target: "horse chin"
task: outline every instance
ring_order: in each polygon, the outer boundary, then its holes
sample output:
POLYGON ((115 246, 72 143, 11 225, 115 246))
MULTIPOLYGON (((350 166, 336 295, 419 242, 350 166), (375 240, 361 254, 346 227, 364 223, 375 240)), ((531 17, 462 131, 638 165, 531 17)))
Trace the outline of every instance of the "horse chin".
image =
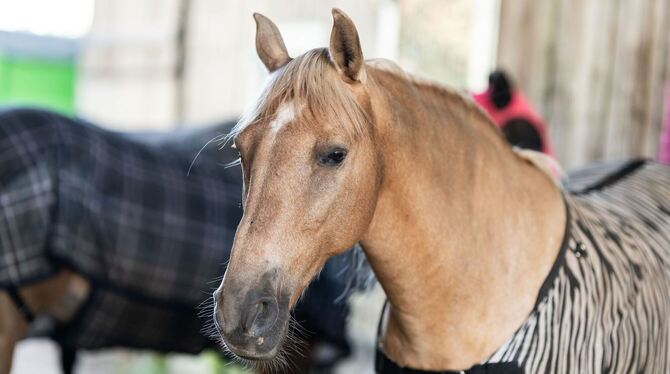
POLYGON ((233 360, 249 368, 265 372, 265 368, 273 371, 284 368, 288 363, 285 358, 285 352, 292 349, 293 339, 289 331, 290 319, 287 313, 286 317, 282 317, 271 333, 265 336, 253 338, 245 334, 245 336, 248 340, 244 344, 240 344, 238 339, 227 339, 225 335, 220 335, 222 348, 226 351, 233 360))
POLYGON ((234 359, 243 362, 249 366, 255 366, 261 363, 265 363, 273 361, 278 355, 280 348, 276 347, 271 350, 267 352, 260 353, 256 352, 250 352, 237 350, 230 347, 226 346, 226 350, 232 355, 234 359))
POLYGON ((279 339, 279 343, 272 348, 263 352, 239 350, 227 345, 223 339, 221 342, 224 349, 232 360, 243 366, 256 372, 282 372, 290 368, 290 363, 286 358, 287 347, 285 345, 288 333, 284 333, 284 336, 279 339))

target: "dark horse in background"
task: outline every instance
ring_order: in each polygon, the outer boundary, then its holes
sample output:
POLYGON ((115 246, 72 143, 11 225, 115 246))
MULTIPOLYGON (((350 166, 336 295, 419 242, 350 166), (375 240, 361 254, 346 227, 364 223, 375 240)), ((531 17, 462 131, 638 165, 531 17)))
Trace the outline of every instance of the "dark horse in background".
MULTIPOLYGON (((64 371, 72 371, 76 350, 112 347, 128 347, 170 352, 196 353, 217 343, 205 331, 209 318, 198 318, 198 309, 212 308, 208 300, 227 263, 236 227, 241 217, 241 173, 239 167, 225 168, 221 165, 239 157, 234 150, 222 149, 218 143, 235 123, 226 123, 203 130, 180 131, 168 134, 123 134, 102 129, 84 121, 67 118, 50 112, 30 109, 0 110, 0 374, 9 374, 15 343, 28 335, 49 335, 62 347, 64 371)), ((329 352, 338 352, 325 362, 304 363, 302 370, 316 366, 328 366, 349 352, 344 333, 347 305, 333 303, 347 286, 337 279, 347 259, 339 258, 326 267, 320 279, 306 295, 295 317, 302 325, 313 348, 329 346, 329 352)))

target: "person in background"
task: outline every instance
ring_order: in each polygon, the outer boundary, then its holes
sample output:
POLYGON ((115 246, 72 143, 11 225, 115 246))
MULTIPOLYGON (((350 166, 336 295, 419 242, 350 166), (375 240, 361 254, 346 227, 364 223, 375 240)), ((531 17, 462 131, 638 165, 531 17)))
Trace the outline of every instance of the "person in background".
POLYGON ((670 165, 670 81, 666 87, 665 94, 664 126, 663 126, 659 148, 659 153, 658 158, 659 162, 670 165))
POLYGON ((489 86, 486 91, 473 95, 474 100, 484 109, 499 127, 509 142, 516 147, 538 151, 554 157, 554 152, 545 123, 535 111, 521 92, 513 86, 512 81, 504 71, 496 70, 489 75, 489 86))

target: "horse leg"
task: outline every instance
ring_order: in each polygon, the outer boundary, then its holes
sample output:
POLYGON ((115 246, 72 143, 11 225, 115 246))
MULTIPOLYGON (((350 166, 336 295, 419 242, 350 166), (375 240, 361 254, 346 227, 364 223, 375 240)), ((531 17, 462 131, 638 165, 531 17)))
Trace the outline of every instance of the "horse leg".
MULTIPOLYGON (((24 297, 26 302, 30 308, 39 314, 46 314, 52 317, 61 323, 66 323, 70 322, 85 300, 90 292, 90 284, 83 278, 74 272, 67 270, 62 270, 54 276, 42 282, 23 288, 21 293, 24 297)), ((64 374, 72 374, 76 359, 76 350, 69 347, 61 346, 61 367, 64 374)))
POLYGON ((27 323, 14 304, 14 303, 6 292, 0 290, 0 374, 9 374, 11 369, 13 355, 15 346, 20 339, 24 337, 28 327, 27 323))
POLYGON ((76 362, 77 354, 76 350, 68 347, 61 346, 60 345, 61 354, 60 352, 61 363, 61 367, 63 374, 72 374, 76 362))
POLYGON ((30 310, 35 314, 45 314, 50 316, 63 323, 69 322, 83 303, 90 292, 90 284, 83 278, 77 274, 69 270, 62 270, 53 276, 43 281, 30 285, 21 288, 20 293, 30 310))
MULTIPOLYGON (((63 323, 69 322, 86 299, 90 291, 90 284, 85 279, 69 270, 63 270, 51 277, 40 282, 23 287, 18 292, 30 311, 35 315, 48 315, 63 323)), ((28 324, 24 317, 19 311, 7 292, 0 292, 0 374, 9 374, 15 344, 24 336, 28 328, 28 324)), ((66 368, 73 366, 73 359, 69 351, 63 358, 65 358, 64 364, 66 368)))

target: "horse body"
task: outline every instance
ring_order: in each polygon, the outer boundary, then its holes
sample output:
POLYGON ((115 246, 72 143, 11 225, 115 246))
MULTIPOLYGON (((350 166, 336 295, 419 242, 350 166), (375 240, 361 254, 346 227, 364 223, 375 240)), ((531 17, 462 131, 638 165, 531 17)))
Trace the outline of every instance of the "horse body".
POLYGON ((400 364, 417 368, 462 369, 482 360, 509 337, 531 310, 536 292, 550 268, 560 244, 565 217, 558 189, 546 174, 511 151, 499 133, 474 106, 459 95, 424 82, 410 80, 397 70, 369 71, 384 89, 380 95, 387 102, 408 102, 406 109, 391 107, 387 110, 400 121, 393 124, 391 141, 384 145, 392 151, 385 151, 385 184, 377 197, 375 214, 366 233, 360 240, 372 266, 389 299, 389 312, 382 342, 385 351, 400 364), (505 308, 491 308, 509 301, 516 300, 505 308), (520 248, 531 248, 520 257, 520 248), (519 274, 524 274, 524 282, 518 282, 519 274), (420 269, 420 274, 406 269, 420 269), (534 223, 540 216, 543 224, 534 223), (517 228, 534 227, 532 231, 517 228))
MULTIPOLYGON (((280 350, 287 330, 287 313, 326 258, 359 242, 388 297, 388 311, 382 327, 380 349, 394 366, 428 370, 466 369, 476 364, 503 362, 531 372, 590 372, 594 367, 623 373, 625 368, 657 369, 667 368, 668 348, 651 346, 652 337, 668 339, 668 326, 659 322, 667 311, 667 284, 668 218, 668 169, 646 166, 641 180, 620 184, 620 193, 608 204, 595 203, 608 193, 593 193, 593 200, 571 196, 529 158, 513 151, 490 121, 472 102, 438 85, 417 80, 389 63, 364 63, 354 23, 338 9, 333 11, 334 24, 329 48, 313 50, 292 60, 274 23, 257 14, 257 51, 272 75, 256 106, 232 133, 242 158, 245 190, 244 215, 237 232, 230 263, 216 296, 216 323, 227 347, 241 358, 270 363, 280 350), (602 285, 625 284, 624 277, 646 271, 644 285, 655 298, 641 300, 643 312, 625 303, 611 302, 608 297, 636 298, 635 293, 605 292, 586 270, 588 293, 595 309, 590 320, 578 320, 574 330, 556 328, 548 319, 559 314, 537 310, 561 310, 565 316, 586 303, 557 295, 575 290, 579 282, 573 279, 574 258, 562 243, 576 241, 566 235, 566 227, 582 238, 589 235, 581 216, 597 205, 606 218, 625 211, 632 220, 642 204, 656 232, 632 231, 623 223, 613 229, 628 233, 620 236, 647 242, 655 250, 644 255, 650 260, 627 273, 602 276, 602 285), (646 346, 635 353, 614 356, 620 347, 627 347, 632 327, 640 327, 635 339, 646 346), (616 313, 636 316, 640 322, 619 330, 616 313), (555 348, 556 342, 577 352, 569 362, 557 359, 563 348, 555 348), (583 345, 584 328, 595 336, 583 345), (609 357, 590 352, 593 348, 609 352, 609 357), (550 325, 555 333, 549 341, 546 334, 550 325), (635 184, 636 198, 627 192, 635 184), (606 339, 620 339, 615 345, 606 339)), ((584 249, 587 259, 609 264, 598 240, 591 240, 584 249)))

